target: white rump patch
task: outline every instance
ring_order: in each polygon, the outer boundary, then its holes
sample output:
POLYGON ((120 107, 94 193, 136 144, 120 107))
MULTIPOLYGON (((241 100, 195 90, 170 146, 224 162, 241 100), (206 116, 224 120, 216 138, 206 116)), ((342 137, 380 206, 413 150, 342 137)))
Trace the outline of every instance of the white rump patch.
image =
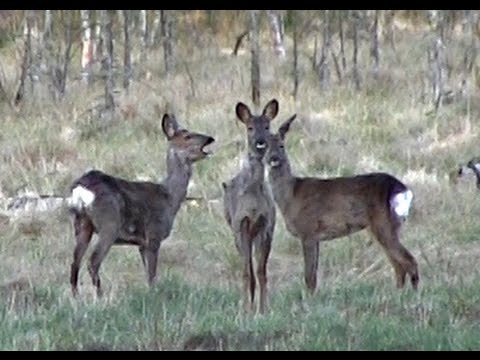
POLYGON ((72 191, 72 195, 68 200, 69 207, 70 206, 74 208, 81 209, 92 204, 95 198, 95 194, 91 191, 82 186, 78 185, 80 186, 76 186, 72 191))
POLYGON ((392 198, 390 203, 396 214, 400 217, 407 217, 409 213, 409 211, 413 197, 413 194, 411 190, 406 190, 406 191, 399 193, 398 193, 392 198))

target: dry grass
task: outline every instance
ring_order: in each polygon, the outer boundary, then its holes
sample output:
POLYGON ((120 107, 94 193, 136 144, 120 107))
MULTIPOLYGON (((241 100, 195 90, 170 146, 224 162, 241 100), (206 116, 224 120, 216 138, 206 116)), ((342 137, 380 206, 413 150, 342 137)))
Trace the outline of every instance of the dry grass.
MULTIPOLYGON (((379 84, 365 78, 364 89, 357 93, 347 84, 333 86, 331 91, 321 92, 307 58, 301 57, 302 80, 297 100, 291 97, 290 61, 279 63, 267 49, 262 55, 262 103, 274 97, 280 102, 280 114, 273 127, 293 113, 300 115, 287 142, 295 172, 301 175, 334 176, 372 171, 388 171, 412 186, 415 195, 413 212, 403 231, 403 242, 419 260, 422 290, 416 295, 395 290, 393 272, 381 249, 365 232, 321 245, 319 294, 314 300, 303 299, 303 261, 298 241, 288 233, 279 217, 269 268, 273 312, 265 318, 245 319, 239 316, 237 306, 241 265, 221 210, 221 182, 231 177, 237 169, 244 149, 244 131, 235 118, 234 107, 238 101, 249 103, 249 53, 234 58, 220 51, 224 43, 196 49, 184 58, 195 82, 191 82, 180 63, 178 74, 169 78, 154 75, 134 81, 129 93, 119 95, 118 120, 104 129, 84 112, 96 102, 103 91, 99 83, 88 90, 73 82, 64 101, 54 105, 44 96, 45 87, 37 83, 35 93, 17 112, 2 104, 2 133, 0 137, 0 190, 6 197, 26 189, 44 193, 64 193, 70 181, 88 168, 97 168, 125 178, 158 180, 165 175, 165 142, 154 107, 157 103, 162 111, 174 111, 181 123, 194 130, 208 133, 216 138, 214 156, 196 166, 189 195, 204 197, 211 201, 186 204, 179 213, 172 234, 162 247, 159 266, 160 282, 153 293, 148 293, 138 250, 124 247, 114 248, 102 266, 101 275, 106 288, 106 299, 96 303, 86 269, 81 268, 81 298, 78 303, 71 300, 68 282, 74 239, 67 213, 59 212, 48 217, 2 222, 0 238, 0 291, 5 292, 0 318, 17 337, 4 335, 0 349, 116 348, 155 349, 176 348, 255 348, 318 349, 480 348, 479 343, 467 334, 479 311, 468 295, 478 289, 478 235, 477 215, 480 211, 476 190, 472 183, 461 183, 454 188, 447 177, 453 168, 475 154, 478 139, 477 110, 458 103, 441 109, 437 116, 428 115, 432 107, 420 101, 425 70, 422 66, 427 41, 420 34, 404 32, 397 46, 398 64, 388 48, 384 55, 386 63, 398 65, 386 68, 379 84), (445 321, 458 330, 457 342, 446 339, 445 321), (64 331, 35 325, 48 317, 64 331), (128 324, 140 331, 133 337, 124 336, 128 324), (403 343, 392 335, 395 329, 407 335, 403 343), (408 319, 413 319, 416 335, 409 336, 408 319), (100 331, 96 338, 86 332, 87 325, 100 331), (23 309, 10 307, 20 296, 23 309), (350 329, 352 324, 368 332, 362 334, 350 329), (76 327, 81 328, 77 339, 71 332, 76 327), (138 321, 143 318, 147 322, 143 329, 138 321), (432 325, 432 333, 422 327, 432 325), (22 334, 31 324, 34 329, 22 334)), ((161 74, 162 52, 151 52, 141 70, 146 73, 161 74)), ((364 48, 361 57, 367 59, 368 51, 364 48)), ((187 49, 180 49, 180 56, 187 54, 187 49)))

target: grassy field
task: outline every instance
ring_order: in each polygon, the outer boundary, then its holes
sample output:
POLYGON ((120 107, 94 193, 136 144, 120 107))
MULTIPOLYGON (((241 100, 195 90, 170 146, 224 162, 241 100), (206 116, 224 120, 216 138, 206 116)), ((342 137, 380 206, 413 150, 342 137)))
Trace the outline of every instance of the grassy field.
MULTIPOLYGON (((338 85, 332 73, 332 88, 322 92, 305 54, 311 51, 305 43, 300 61, 301 79, 298 99, 292 99, 291 59, 279 62, 268 47, 262 54, 262 106, 274 96, 280 102, 280 114, 272 125, 274 129, 293 112, 299 114, 286 142, 294 170, 299 175, 333 176, 385 170, 401 179, 414 190, 414 208, 402 232, 402 242, 418 259, 421 281, 419 290, 396 290, 393 270, 380 248, 366 232, 321 244, 319 289, 314 297, 306 297, 303 282, 303 260, 299 241, 287 233, 280 212, 269 265, 270 308, 266 315, 244 315, 240 302, 241 264, 221 209, 221 183, 237 171, 245 146, 245 130, 235 118, 234 106, 239 100, 250 105, 249 52, 232 57, 213 41, 203 48, 179 49, 186 63, 180 63, 178 74, 169 78, 161 77, 162 51, 150 53, 129 93, 118 95, 119 120, 104 130, 84 113, 104 94, 100 83, 88 89, 72 80, 64 102, 54 105, 42 84, 18 111, 1 103, 0 162, 0 190, 4 196, 14 196, 19 190, 64 194, 70 182, 88 168, 97 168, 124 178, 158 180, 164 176, 166 143, 154 105, 174 111, 180 122, 190 129, 215 136, 214 155, 196 166, 189 195, 203 197, 209 201, 185 203, 179 213, 171 235, 160 249, 159 282, 149 291, 138 251, 130 247, 113 247, 100 269, 106 296, 97 301, 85 265, 81 270, 80 299, 73 300, 68 281, 74 243, 72 227, 66 211, 7 221, 0 225, 0 350, 215 350, 480 350, 480 237, 480 204, 473 179, 452 186, 448 173, 478 153, 478 88, 471 84, 471 98, 443 107, 434 115, 431 104, 421 101, 428 72, 425 55, 430 38, 407 30, 398 33, 396 57, 388 46, 382 55, 385 62, 378 82, 366 77, 367 69, 362 69, 363 89, 357 93, 349 84, 338 85), (185 65, 190 70, 192 81, 186 74, 185 65)), ((6 47, 0 53, 7 84, 13 84, 16 72, 13 49, 6 47)), ((453 60, 461 58, 460 41, 452 51, 453 60)), ((368 64, 368 47, 361 51, 362 64, 368 64)))

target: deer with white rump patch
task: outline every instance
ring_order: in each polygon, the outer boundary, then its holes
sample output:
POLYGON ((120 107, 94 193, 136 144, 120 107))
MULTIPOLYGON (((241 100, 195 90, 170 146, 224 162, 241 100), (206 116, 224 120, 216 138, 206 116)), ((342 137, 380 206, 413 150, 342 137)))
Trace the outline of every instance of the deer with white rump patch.
POLYGON ((474 157, 465 165, 460 166, 456 172, 454 182, 455 182, 460 178, 465 177, 469 174, 473 174, 475 176, 476 180, 476 186, 479 190, 480 188, 480 157, 474 157))
POLYGON ((194 163, 207 157, 206 146, 215 141, 211 136, 189 131, 180 127, 173 115, 165 114, 162 120, 162 129, 168 141, 167 160, 167 177, 160 183, 137 181, 129 181, 112 176, 96 170, 89 171, 73 182, 69 202, 69 206, 74 215, 74 226, 76 245, 74 250, 70 281, 73 295, 77 295, 78 275, 82 258, 94 233, 98 234, 99 240, 91 256, 88 268, 93 284, 96 288, 97 296, 103 295, 99 274, 99 268, 112 245, 131 245, 138 246, 149 284, 153 285, 157 271, 157 261, 161 242, 169 236, 177 213, 185 198, 194 163))
POLYGON ((244 304, 245 310, 254 310, 254 301, 256 282, 253 266, 252 251, 255 250, 257 263, 257 275, 260 288, 260 296, 259 309, 262 314, 265 310, 267 299, 267 266, 275 225, 275 204, 265 181, 265 167, 263 160, 266 152, 270 126, 270 122, 274 119, 278 112, 278 100, 272 99, 265 107, 261 116, 253 115, 245 104, 239 102, 236 106, 236 114, 238 118, 247 128, 247 137, 248 149, 247 160, 238 174, 227 183, 222 183, 224 191, 224 212, 226 220, 234 235, 236 247, 243 260, 243 282, 244 304))
POLYGON ((278 132, 270 137, 266 158, 269 168, 269 178, 274 198, 281 212, 288 230, 293 235, 301 239, 303 249, 305 282, 310 293, 314 293, 317 285, 317 275, 319 251, 319 242, 331 240, 349 235, 367 228, 371 231, 387 255, 395 271, 397 288, 404 288, 406 274, 408 274, 413 288, 417 289, 419 278, 417 262, 410 252, 400 243, 399 232, 402 223, 408 215, 413 195, 411 191, 402 182, 387 173, 372 173, 348 177, 340 177, 323 179, 311 177, 298 177, 294 175, 284 146, 285 138, 296 115, 294 115, 281 125, 278 132))

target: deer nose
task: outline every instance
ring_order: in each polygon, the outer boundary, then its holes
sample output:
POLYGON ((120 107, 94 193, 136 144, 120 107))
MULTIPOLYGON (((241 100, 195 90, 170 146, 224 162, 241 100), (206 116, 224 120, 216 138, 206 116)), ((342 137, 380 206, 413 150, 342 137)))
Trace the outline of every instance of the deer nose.
POLYGON ((264 149, 266 148, 266 144, 265 140, 261 139, 263 140, 258 140, 256 143, 256 148, 259 149, 264 149))
POLYGON ((207 139, 206 143, 207 145, 212 143, 216 140, 212 137, 210 135, 207 139))
POLYGON ((276 167, 280 165, 280 162, 278 157, 273 155, 273 156, 270 157, 268 161, 271 167, 276 167))

